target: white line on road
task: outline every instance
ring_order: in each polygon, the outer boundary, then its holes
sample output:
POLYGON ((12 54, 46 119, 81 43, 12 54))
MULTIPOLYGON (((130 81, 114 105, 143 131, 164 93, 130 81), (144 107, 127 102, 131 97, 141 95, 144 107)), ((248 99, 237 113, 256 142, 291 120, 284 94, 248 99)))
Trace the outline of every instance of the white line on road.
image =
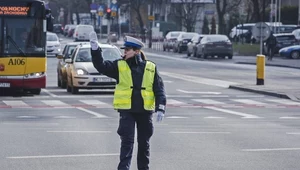
POLYGON ((203 118, 207 119, 223 119, 224 117, 210 116, 208 116, 203 118))
POLYGON ((242 149, 242 151, 251 152, 257 152, 272 151, 293 151, 300 150, 300 148, 270 148, 268 149, 242 149))
POLYGON ((234 115, 242 116, 242 118, 262 118, 254 115, 253 115, 245 113, 238 112, 225 109, 223 109, 215 107, 204 107, 204 108, 217 111, 227 113, 234 115))
POLYGON ((41 102, 52 107, 67 108, 71 108, 73 107, 59 100, 41 100, 41 102))
POLYGON ((265 99, 265 100, 277 103, 288 105, 300 105, 300 102, 296 102, 291 100, 283 99, 265 99))
POLYGON ((111 131, 46 131, 49 133, 111 133, 111 131))
POLYGON ((77 107, 77 109, 85 112, 93 115, 97 118, 108 118, 108 117, 102 114, 97 113, 93 111, 86 109, 85 108, 77 107))
POLYGON ((168 133, 179 134, 231 134, 231 132, 184 132, 176 131, 172 131, 168 133))
POLYGON ((31 108, 31 107, 22 101, 12 101, 6 100, 8 101, 2 101, 7 105, 13 107, 18 107, 27 108, 31 108))
POLYGON ((233 101, 245 104, 254 105, 267 105, 264 103, 260 102, 248 99, 232 99, 232 101, 233 101))
POLYGON ((288 132, 285 134, 294 135, 300 135, 300 132, 288 132))
POLYGON ((95 106, 95 107, 108 108, 112 108, 112 106, 106 103, 102 102, 98 100, 79 100, 79 101, 88 105, 95 106))
POLYGON ((167 102, 168 105, 185 105, 186 103, 176 100, 172 99, 168 99, 167 102))
POLYGON ((220 92, 216 92, 202 91, 188 91, 180 89, 178 89, 176 90, 183 93, 187 93, 200 94, 217 94, 215 95, 222 94, 220 92))
POLYGON ((51 158, 60 158, 77 157, 92 157, 109 156, 119 156, 119 154, 117 153, 109 153, 107 154, 85 154, 69 155, 52 155, 36 156, 26 156, 6 157, 8 159, 34 159, 51 158))
POLYGON ((46 89, 43 89, 41 90, 52 97, 56 97, 58 96, 50 92, 46 89))
POLYGON ((165 118, 174 119, 184 119, 188 117, 178 116, 168 116, 165 118))
POLYGON ((284 117, 279 117, 279 119, 300 119, 300 117, 286 116, 284 117))
POLYGON ((206 104, 217 105, 225 105, 225 103, 214 100, 208 99, 191 99, 194 101, 206 104))
POLYGON ((173 73, 169 72, 160 72, 160 74, 166 76, 183 80, 200 84, 210 85, 215 86, 227 88, 231 85, 236 85, 239 83, 226 81, 216 79, 212 79, 199 77, 186 75, 182 74, 173 73))

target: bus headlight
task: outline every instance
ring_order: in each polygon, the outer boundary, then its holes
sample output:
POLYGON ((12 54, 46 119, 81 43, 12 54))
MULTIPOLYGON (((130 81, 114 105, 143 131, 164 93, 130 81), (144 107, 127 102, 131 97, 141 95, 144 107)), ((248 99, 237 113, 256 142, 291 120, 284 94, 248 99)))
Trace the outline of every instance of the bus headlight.
POLYGON ((43 72, 35 72, 37 73, 32 73, 24 75, 24 79, 37 78, 44 76, 46 74, 43 72))

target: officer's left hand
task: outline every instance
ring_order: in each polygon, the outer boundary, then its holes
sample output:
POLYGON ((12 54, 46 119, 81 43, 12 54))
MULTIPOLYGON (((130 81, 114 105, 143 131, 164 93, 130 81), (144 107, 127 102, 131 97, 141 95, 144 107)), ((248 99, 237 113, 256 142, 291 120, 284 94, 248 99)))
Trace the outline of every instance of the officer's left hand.
POLYGON ((162 121, 164 117, 164 113, 162 111, 158 111, 156 112, 157 116, 157 122, 161 122, 162 121))

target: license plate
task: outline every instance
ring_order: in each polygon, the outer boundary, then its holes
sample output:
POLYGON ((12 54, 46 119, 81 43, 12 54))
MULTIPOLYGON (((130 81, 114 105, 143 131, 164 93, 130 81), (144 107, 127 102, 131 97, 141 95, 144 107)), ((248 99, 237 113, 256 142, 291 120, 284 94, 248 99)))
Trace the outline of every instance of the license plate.
POLYGON ((110 78, 93 78, 93 81, 96 82, 110 82, 113 80, 110 78))
POLYGON ((8 87, 10 87, 10 83, 0 83, 0 87, 10 88, 8 87))
POLYGON ((84 38, 84 36, 79 36, 79 38, 84 38))
POLYGON ((225 46, 215 46, 218 48, 223 48, 225 46))

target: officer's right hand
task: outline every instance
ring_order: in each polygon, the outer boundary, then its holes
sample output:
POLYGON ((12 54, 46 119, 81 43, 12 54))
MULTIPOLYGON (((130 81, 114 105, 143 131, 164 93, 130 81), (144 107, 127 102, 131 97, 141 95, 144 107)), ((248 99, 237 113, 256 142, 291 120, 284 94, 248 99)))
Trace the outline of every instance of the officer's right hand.
POLYGON ((94 32, 94 31, 89 34, 90 43, 92 50, 97 50, 99 48, 98 44, 98 40, 96 32, 94 32))
POLYGON ((162 121, 164 117, 164 113, 162 111, 158 111, 156 112, 157 114, 157 122, 161 122, 162 121))

